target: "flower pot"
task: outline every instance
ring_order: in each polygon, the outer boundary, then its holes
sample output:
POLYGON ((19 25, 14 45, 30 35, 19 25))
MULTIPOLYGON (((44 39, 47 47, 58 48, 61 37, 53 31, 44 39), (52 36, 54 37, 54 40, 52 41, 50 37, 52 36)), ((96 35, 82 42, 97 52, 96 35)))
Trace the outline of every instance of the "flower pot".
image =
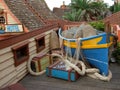
POLYGON ((4 34, 6 32, 4 30, 0 30, 0 34, 4 34))

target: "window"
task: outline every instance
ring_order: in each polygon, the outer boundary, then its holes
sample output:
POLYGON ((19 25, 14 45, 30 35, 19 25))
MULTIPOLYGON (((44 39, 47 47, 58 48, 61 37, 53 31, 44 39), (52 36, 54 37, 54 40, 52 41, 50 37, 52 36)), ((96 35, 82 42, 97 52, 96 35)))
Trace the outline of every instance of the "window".
POLYGON ((35 37, 36 41, 37 53, 44 49, 45 47, 45 39, 44 35, 41 36, 36 38, 35 37))
POLYGON ((0 16, 0 24, 5 24, 5 18, 2 16, 0 16))
POLYGON ((17 66, 21 64, 29 59, 29 55, 28 42, 24 43, 12 48, 14 54, 15 66, 17 66))
POLYGON ((7 19, 7 14, 6 10, 0 8, 0 24, 8 24, 7 19))

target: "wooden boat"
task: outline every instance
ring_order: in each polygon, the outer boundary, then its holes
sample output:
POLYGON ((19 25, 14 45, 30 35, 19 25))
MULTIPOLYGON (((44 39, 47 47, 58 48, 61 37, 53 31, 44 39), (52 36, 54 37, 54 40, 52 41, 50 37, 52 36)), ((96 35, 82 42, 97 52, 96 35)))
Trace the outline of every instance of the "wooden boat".
MULTIPOLYGON (((83 54, 85 58, 92 66, 97 68, 99 69, 101 74, 106 76, 107 74, 108 76, 108 72, 109 64, 108 66, 109 56, 109 49, 113 42, 113 36, 110 34, 108 34, 104 32, 102 33, 98 33, 100 34, 92 36, 85 38, 81 38, 81 42, 80 44, 82 51, 83 54)), ((76 50, 76 46, 77 48, 76 41, 78 39, 70 39, 63 37, 61 33, 62 33, 62 31, 60 28, 59 33, 59 37, 63 39, 63 42, 64 50, 66 50, 66 48, 70 48, 71 50, 72 55, 74 55, 74 54, 76 50)))

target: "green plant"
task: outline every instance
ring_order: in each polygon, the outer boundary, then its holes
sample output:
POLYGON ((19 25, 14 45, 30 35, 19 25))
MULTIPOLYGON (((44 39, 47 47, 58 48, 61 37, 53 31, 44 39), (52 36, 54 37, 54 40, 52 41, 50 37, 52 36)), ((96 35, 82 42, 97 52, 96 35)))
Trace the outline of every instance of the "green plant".
POLYGON ((103 21, 96 21, 88 23, 96 29, 101 31, 105 31, 104 30, 105 25, 104 25, 103 21))
POLYGON ((107 8, 107 3, 106 5, 103 1, 99 2, 94 2, 90 0, 71 0, 71 2, 69 6, 72 11, 72 12, 65 15, 64 14, 64 19, 66 19, 72 21, 88 21, 99 20, 103 19, 104 15, 103 17, 103 12, 105 12, 107 8))
POLYGON ((117 62, 120 64, 120 41, 118 44, 117 42, 117 47, 115 51, 114 50, 113 55, 117 62))
POLYGON ((120 3, 115 3, 114 5, 110 6, 109 10, 113 13, 115 13, 119 11, 120 11, 120 3))
POLYGON ((120 3, 116 3, 114 6, 114 13, 118 12, 119 10, 120 12, 120 3))

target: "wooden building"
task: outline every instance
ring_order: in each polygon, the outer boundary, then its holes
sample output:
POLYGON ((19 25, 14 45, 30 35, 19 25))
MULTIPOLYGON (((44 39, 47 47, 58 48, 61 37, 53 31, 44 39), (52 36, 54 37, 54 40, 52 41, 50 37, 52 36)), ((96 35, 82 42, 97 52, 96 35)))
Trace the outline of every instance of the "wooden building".
POLYGON ((27 75, 28 71, 27 66, 27 61, 31 59, 39 53, 47 53, 50 49, 50 39, 51 33, 52 31, 56 31, 60 28, 58 27, 62 27, 65 25, 77 25, 81 23, 66 21, 62 20, 51 12, 47 6, 47 5, 44 0, 0 0, 0 8, 3 10, 1 15, 0 17, 3 16, 0 19, 1 26, 3 25, 5 29, 5 30, 3 34, 0 34, 0 89, 13 84, 17 82, 27 75), (18 28, 18 31, 14 30, 13 27, 16 28, 18 28), (4 21, 3 19, 4 17, 4 21))
POLYGON ((65 2, 63 0, 63 4, 59 7, 54 7, 53 9, 53 13, 60 18, 63 19, 63 17, 65 14, 66 13, 70 12, 71 10, 69 6, 65 5, 65 2))
POLYGON ((50 48, 50 38, 52 30, 57 32, 58 29, 66 24, 78 24, 74 22, 66 21, 62 20, 51 12, 47 6, 47 5, 44 0, 0 0, 0 4, 1 12, 0 16, 2 16, 2 18, 0 18, 0 26, 3 26, 4 28, 4 33, 1 33, 0 36, 0 88, 2 88, 8 86, 17 82, 23 78, 28 72, 27 65, 27 61, 31 59, 39 53, 45 53, 49 52, 50 48), (4 21, 3 23, 3 19, 4 17, 4 21))
POLYGON ((1 14, 4 18, 5 19, 5 23, 0 24, 5 26, 5 32, 2 34, 0 34, 0 88, 2 88, 15 83, 22 79, 28 72, 27 69, 27 62, 30 58, 31 59, 39 53, 45 53, 49 51, 49 41, 50 33, 54 30, 58 30, 58 24, 52 24, 46 23, 47 19, 58 19, 57 16, 53 15, 48 8, 43 0, 32 0, 34 1, 28 0, 0 0, 0 7, 3 11, 3 13, 1 14), (13 30, 13 27, 20 27, 19 32, 13 30))

